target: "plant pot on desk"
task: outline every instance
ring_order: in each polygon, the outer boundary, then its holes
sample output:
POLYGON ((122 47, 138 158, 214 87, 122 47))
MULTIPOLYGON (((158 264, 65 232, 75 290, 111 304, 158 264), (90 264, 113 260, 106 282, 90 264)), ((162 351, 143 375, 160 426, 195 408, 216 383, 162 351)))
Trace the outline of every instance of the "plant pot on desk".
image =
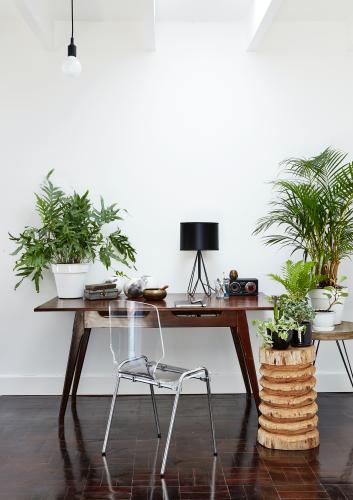
POLYGON ((89 268, 89 264, 85 263, 81 263, 79 264, 52 264, 51 267, 54 275, 58 297, 61 298, 83 298, 85 281, 89 268))

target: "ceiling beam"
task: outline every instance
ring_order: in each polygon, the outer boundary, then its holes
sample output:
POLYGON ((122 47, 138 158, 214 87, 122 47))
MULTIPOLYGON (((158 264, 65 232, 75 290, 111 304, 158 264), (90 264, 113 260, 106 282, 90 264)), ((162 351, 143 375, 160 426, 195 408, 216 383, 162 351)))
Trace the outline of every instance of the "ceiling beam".
POLYGON ((30 29, 39 39, 43 46, 47 49, 54 49, 54 25, 48 10, 48 0, 16 0, 16 4, 25 22, 30 29))
POLYGON ((255 0, 253 5, 253 9, 251 27, 251 33, 250 38, 247 49, 249 51, 254 51, 258 50, 264 38, 275 18, 283 1, 284 0, 255 0))
POLYGON ((156 17, 155 15, 156 11, 155 4, 155 0, 146 0, 147 6, 143 30, 144 28, 143 38, 144 36, 144 47, 146 51, 155 51, 156 49, 155 33, 156 23, 156 17))

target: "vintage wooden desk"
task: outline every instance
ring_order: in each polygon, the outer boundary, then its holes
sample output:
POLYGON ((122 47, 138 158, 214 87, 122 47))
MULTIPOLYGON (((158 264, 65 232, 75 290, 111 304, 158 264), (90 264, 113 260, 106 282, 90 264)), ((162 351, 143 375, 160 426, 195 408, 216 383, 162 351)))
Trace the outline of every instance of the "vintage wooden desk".
MULTIPOLYGON (((232 297, 226 300, 218 299, 213 296, 207 299, 207 307, 179 308, 175 307, 175 301, 186 300, 187 294, 169 294, 165 300, 153 302, 159 309, 162 327, 185 327, 189 328, 196 327, 228 327, 232 336, 247 394, 250 397, 252 391, 257 408, 259 404, 259 392, 257 378, 249 334, 246 311, 271 310, 272 306, 262 293, 257 297, 232 297)), ((56 297, 35 308, 35 312, 75 312, 75 316, 63 390, 59 415, 59 423, 63 424, 69 396, 72 387, 72 399, 75 400, 91 331, 93 327, 101 326, 102 313, 107 313, 109 300, 88 301, 83 299, 60 299, 56 297)))

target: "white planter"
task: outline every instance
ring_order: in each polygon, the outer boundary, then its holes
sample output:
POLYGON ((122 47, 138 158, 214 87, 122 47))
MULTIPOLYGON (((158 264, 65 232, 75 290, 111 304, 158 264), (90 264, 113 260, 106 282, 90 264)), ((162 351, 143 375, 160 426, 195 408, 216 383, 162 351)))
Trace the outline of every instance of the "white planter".
POLYGON ((83 297, 84 291, 84 287, 87 273, 89 269, 89 264, 52 264, 51 267, 55 280, 57 292, 59 298, 79 298, 83 297))
MULTIPOLYGON (((332 306, 332 309, 335 313, 335 325, 341 324, 342 323, 342 319, 343 313, 346 297, 340 297, 339 300, 340 304, 334 304, 336 305, 332 306)), ((348 293, 348 290, 345 286, 344 288, 344 292, 348 293)))
POLYGON ((315 317, 313 321, 313 330, 319 332, 327 332, 332 331, 334 330, 335 320, 335 315, 334 311, 318 311, 315 313, 315 317))
POLYGON ((320 310, 324 310, 328 309, 329 305, 329 298, 324 294, 326 294, 330 293, 328 291, 323 289, 318 288, 310 291, 309 290, 309 295, 313 309, 316 311, 320 310))

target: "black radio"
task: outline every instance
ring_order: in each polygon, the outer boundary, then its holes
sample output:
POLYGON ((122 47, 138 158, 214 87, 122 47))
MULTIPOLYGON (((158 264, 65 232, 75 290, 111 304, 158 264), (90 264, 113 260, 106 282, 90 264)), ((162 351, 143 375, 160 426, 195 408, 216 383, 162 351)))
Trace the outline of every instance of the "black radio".
POLYGON ((254 296, 258 295, 258 279, 254 278, 242 278, 244 279, 235 278, 233 272, 230 273, 229 290, 229 296, 254 296), (232 276, 233 273, 233 277, 232 276))

